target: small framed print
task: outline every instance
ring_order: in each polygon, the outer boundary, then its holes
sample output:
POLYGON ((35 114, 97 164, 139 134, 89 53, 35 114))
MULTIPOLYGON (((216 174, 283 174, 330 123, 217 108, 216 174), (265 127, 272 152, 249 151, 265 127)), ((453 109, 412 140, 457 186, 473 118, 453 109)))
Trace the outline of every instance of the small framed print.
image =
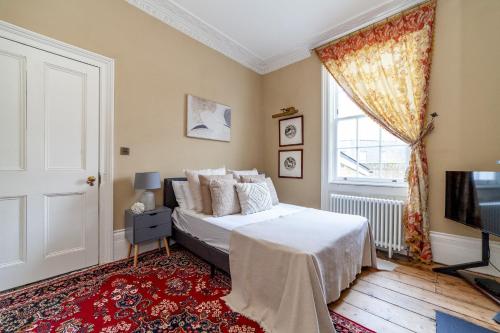
POLYGON ((293 150, 278 150, 278 160, 279 164, 278 169, 278 174, 279 178, 292 178, 303 179, 303 149, 295 149, 293 150))
POLYGON ((281 147, 285 146, 300 145, 304 145, 303 128, 303 115, 279 120, 279 146, 281 147))

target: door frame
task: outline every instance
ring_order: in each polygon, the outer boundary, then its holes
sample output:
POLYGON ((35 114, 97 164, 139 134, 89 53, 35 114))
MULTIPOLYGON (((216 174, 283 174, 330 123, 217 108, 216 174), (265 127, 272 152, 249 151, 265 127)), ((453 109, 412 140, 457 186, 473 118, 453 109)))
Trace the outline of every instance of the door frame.
POLYGON ((109 58, 51 38, 0 20, 0 37, 45 51, 92 65, 99 68, 100 78, 99 142, 99 171, 101 179, 99 191, 99 264, 103 264, 114 260, 113 255, 113 198, 114 130, 114 59, 109 58))

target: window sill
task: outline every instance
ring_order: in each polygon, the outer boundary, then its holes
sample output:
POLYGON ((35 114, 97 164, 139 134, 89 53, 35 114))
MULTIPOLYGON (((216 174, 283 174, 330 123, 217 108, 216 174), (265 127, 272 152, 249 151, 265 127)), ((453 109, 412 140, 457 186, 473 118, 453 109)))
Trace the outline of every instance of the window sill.
POLYGON ((408 186, 407 182, 391 183, 393 182, 371 182, 355 181, 351 181, 336 180, 328 182, 333 185, 347 185, 351 186, 370 187, 379 187, 398 188, 408 188, 408 186))

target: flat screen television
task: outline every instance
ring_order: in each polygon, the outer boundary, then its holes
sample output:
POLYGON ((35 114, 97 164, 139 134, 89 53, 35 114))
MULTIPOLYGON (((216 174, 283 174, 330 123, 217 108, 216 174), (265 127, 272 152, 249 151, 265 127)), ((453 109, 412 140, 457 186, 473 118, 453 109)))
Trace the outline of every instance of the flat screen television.
POLYGON ((500 172, 468 171, 446 171, 446 194, 445 217, 449 219, 472 227, 477 228, 486 233, 500 236, 500 172))

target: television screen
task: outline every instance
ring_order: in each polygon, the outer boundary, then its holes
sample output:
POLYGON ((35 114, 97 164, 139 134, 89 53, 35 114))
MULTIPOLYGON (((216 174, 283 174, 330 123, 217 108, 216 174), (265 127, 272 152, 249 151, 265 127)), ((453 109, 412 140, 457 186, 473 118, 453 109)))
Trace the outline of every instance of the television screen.
POLYGON ((482 231, 500 236, 500 172, 468 171, 446 171, 446 198, 445 217, 451 220, 462 223, 469 226, 481 229, 482 231))

